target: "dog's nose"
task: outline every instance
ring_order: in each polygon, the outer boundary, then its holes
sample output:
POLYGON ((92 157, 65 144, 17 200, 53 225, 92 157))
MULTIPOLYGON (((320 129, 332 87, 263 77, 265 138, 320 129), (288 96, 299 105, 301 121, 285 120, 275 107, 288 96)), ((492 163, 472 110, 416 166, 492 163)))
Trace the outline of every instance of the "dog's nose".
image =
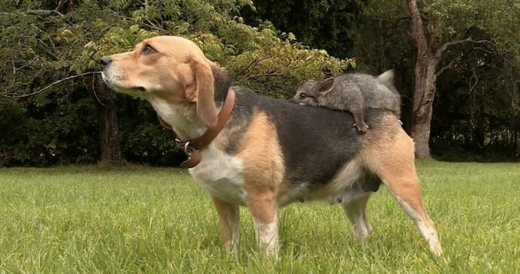
POLYGON ((105 56, 100 59, 100 63, 104 66, 106 66, 110 64, 112 60, 111 59, 109 56, 105 56))

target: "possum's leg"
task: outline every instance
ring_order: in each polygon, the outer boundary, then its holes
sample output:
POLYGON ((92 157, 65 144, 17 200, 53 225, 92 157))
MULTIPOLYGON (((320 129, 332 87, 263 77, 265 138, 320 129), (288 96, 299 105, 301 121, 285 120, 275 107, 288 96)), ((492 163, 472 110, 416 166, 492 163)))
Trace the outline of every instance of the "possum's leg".
POLYGON ((354 126, 358 129, 358 131, 362 133, 366 133, 369 127, 368 126, 364 121, 363 109, 356 109, 351 111, 354 117, 355 122, 354 126))
POLYGON ((362 133, 366 133, 369 127, 365 122, 364 119, 365 100, 363 92, 362 87, 359 82, 355 81, 352 83, 346 82, 345 91, 346 96, 344 98, 348 100, 346 104, 347 108, 352 112, 355 122, 354 126, 358 129, 358 131, 362 133))

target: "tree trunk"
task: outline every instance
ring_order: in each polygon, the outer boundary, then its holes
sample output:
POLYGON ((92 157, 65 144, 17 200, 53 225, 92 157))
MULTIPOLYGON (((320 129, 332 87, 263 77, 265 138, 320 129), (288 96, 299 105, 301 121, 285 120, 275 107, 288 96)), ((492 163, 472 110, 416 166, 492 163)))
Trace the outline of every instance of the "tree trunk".
POLYGON ((112 92, 103 82, 99 75, 95 75, 92 77, 87 78, 87 85, 90 96, 94 99, 97 105, 100 129, 101 160, 100 165, 106 167, 122 165, 126 163, 122 156, 119 143, 118 134, 118 128, 116 111, 116 107, 112 97, 112 92))
POLYGON ((515 157, 520 158, 520 144, 519 146, 520 140, 520 134, 518 134, 519 129, 518 128, 518 124, 515 124, 514 129, 514 148, 515 148, 514 152, 514 156, 517 156, 515 157))
POLYGON ((429 146, 430 132, 433 108, 433 103, 436 91, 436 78, 435 71, 436 63, 431 56, 425 64, 419 63, 416 64, 415 85, 414 104, 412 116, 412 124, 411 137, 413 138, 415 145, 415 154, 420 158, 431 157, 429 146), (421 71, 418 74, 417 71, 421 71))
POLYGON ((435 49, 438 45, 439 40, 434 33, 435 21, 432 19, 429 23, 429 30, 430 44, 428 43, 420 14, 417 5, 416 0, 408 0, 408 7, 412 20, 412 29, 410 34, 417 46, 417 58, 415 66, 415 87, 412 120, 411 135, 415 144, 415 150, 416 156, 420 158, 431 157, 429 146, 430 130, 433 107, 433 102, 436 91, 436 67, 440 60, 440 51, 435 49))

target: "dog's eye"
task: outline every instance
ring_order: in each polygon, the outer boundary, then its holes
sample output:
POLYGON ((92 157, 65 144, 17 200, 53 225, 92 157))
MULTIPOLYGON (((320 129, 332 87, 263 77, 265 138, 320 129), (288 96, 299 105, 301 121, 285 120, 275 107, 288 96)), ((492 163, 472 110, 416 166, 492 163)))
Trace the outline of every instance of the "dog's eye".
POLYGON ((141 54, 145 55, 150 54, 155 52, 155 50, 152 46, 148 45, 147 45, 142 49, 141 54))
POLYGON ((307 98, 307 94, 306 93, 302 93, 299 95, 300 99, 304 99, 307 98))

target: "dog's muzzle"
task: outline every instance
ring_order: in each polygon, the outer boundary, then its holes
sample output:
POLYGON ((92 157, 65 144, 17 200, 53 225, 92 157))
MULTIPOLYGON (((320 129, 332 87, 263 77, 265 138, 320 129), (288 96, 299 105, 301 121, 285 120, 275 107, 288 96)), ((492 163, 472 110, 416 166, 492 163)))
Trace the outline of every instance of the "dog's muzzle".
POLYGON ((107 56, 105 56, 100 59, 100 64, 104 67, 108 66, 112 61, 111 57, 107 56))

